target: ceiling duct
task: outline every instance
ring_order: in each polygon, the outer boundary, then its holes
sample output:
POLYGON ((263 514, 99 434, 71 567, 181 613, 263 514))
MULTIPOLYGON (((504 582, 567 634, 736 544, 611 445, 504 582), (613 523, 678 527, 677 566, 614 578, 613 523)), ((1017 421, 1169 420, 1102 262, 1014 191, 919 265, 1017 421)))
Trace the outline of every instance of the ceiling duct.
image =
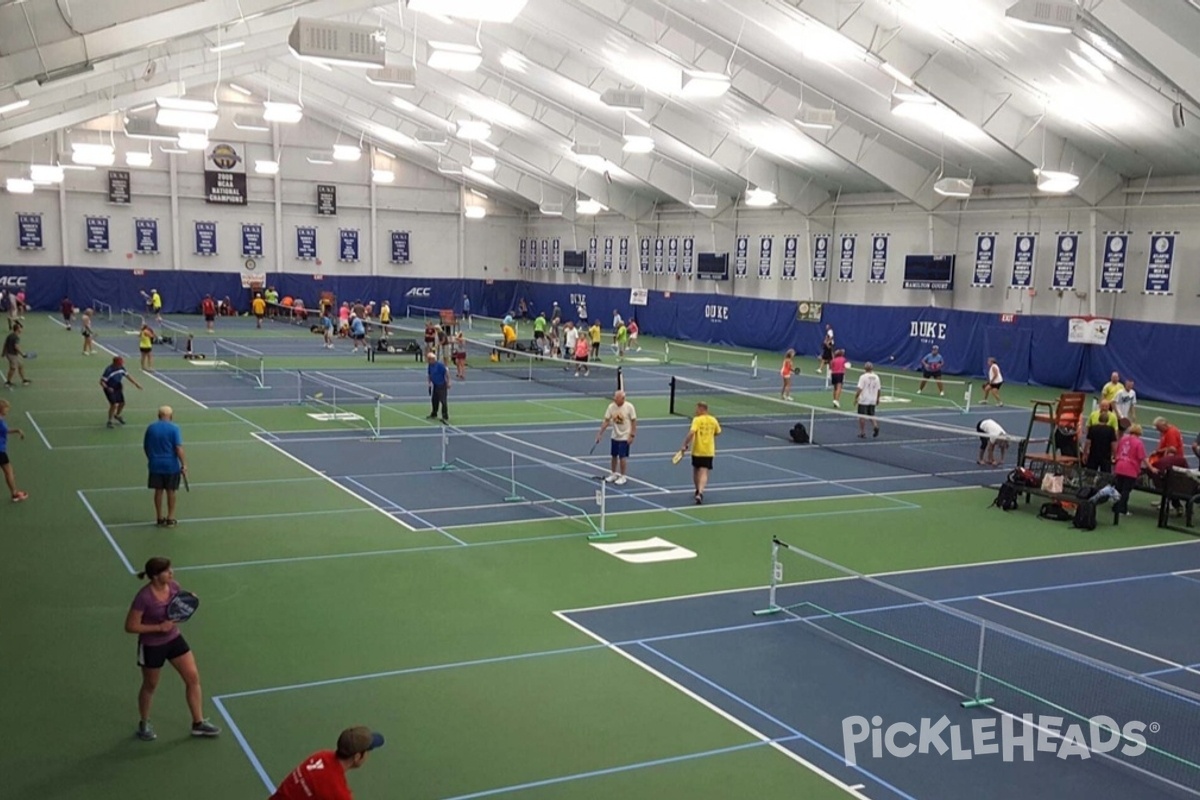
POLYGON ((640 90, 620 89, 607 89, 600 96, 601 101, 606 105, 615 109, 634 111, 644 110, 645 104, 645 92, 640 90))
POLYGON ((178 135, 178 131, 165 128, 158 125, 153 119, 147 118, 125 117, 124 122, 124 131, 127 137, 134 139, 165 141, 175 141, 178 135))
POLYGON ((289 35, 288 42, 290 51, 300 59, 332 65, 363 68, 380 68, 386 66, 384 34, 378 27, 305 18, 297 19, 289 35))
POLYGON ((373 85, 392 88, 414 88, 416 84, 416 70, 410 66, 390 67, 368 69, 366 73, 366 80, 373 85))

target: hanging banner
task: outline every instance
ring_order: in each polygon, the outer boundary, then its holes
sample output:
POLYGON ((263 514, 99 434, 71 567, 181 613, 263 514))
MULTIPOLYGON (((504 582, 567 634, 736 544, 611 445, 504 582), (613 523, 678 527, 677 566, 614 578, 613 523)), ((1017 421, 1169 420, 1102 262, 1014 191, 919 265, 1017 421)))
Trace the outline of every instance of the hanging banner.
POLYGON ((1075 277, 1077 262, 1078 244, 1080 233, 1058 232, 1057 237, 1056 252, 1052 285, 1052 289, 1059 290, 1073 290, 1075 285, 1075 277))
POLYGON ((543 238, 541 242, 540 269, 543 271, 549 271, 550 267, 550 260, 549 239, 543 238))
POLYGON ((623 273, 629 271, 629 237, 620 237, 619 241, 618 256, 618 271, 623 273))
POLYGON ((323 217, 337 217, 337 187, 329 183, 317 183, 317 213, 323 217))
POLYGON ((402 231, 390 230, 391 242, 391 253, 390 262, 394 264, 406 264, 410 263, 410 231, 402 231))
POLYGON ((661 237, 656 237, 654 241, 654 249, 653 272, 656 274, 663 274, 665 266, 664 260, 665 246, 665 240, 661 237))
POLYGON ((1171 294, 1170 283, 1174 257, 1176 240, 1179 232, 1151 232, 1150 237, 1150 251, 1145 282, 1144 294, 1167 295, 1171 294))
POLYGON ((691 279, 693 275, 694 263, 694 241, 692 237, 684 237, 682 247, 682 273, 691 279))
POLYGON ((604 244, 603 273, 611 273, 613 269, 613 237, 605 237, 604 244))
POLYGON ((195 226, 195 255, 208 257, 217 255, 216 222, 204 222, 196 221, 195 226))
POLYGON ((241 228, 241 254, 243 258, 261 258, 264 254, 262 224, 252 224, 242 223, 241 228))
POLYGON ((551 240, 552 246, 552 252, 551 269, 555 271, 560 271, 562 266, 561 259, 560 239, 556 237, 551 240))
POLYGON ((159 253, 158 242, 158 219, 134 219, 135 235, 135 246, 134 251, 140 255, 155 254, 159 253))
POLYGON ((795 235, 790 235, 785 237, 785 248, 783 260, 782 275, 782 280, 796 280, 796 274, 799 236, 795 235))
POLYGON ((317 257, 317 228, 309 226, 296 226, 296 258, 299 260, 315 260, 317 257))
POLYGON ((39 250, 44 249, 44 244, 41 213, 18 213, 18 250, 39 250))
POLYGON ((359 261, 359 229, 339 229, 339 250, 338 261, 348 263, 355 263, 359 261))
POLYGON ((88 252, 110 252, 109 218, 105 216, 85 216, 86 241, 85 248, 88 252))
POLYGON ((742 278, 746 277, 748 272, 748 256, 749 236, 739 236, 736 240, 735 263, 735 278, 742 278))
POLYGON ((1074 344, 1084 344, 1102 346, 1106 345, 1112 321, 1106 318, 1084 317, 1073 317, 1069 320, 1068 333, 1068 342, 1074 344))
POLYGON ((773 236, 767 235, 760 237, 760 256, 758 268, 758 279, 766 279, 770 278, 771 270, 771 264, 773 249, 773 236))
POLYGON ((221 142, 210 145, 205 155, 205 188, 206 202, 213 204, 230 204, 245 205, 247 201, 247 181, 245 161, 243 157, 244 146, 221 142))
POLYGON ((668 241, 668 248, 667 271, 670 274, 678 274, 679 264, 678 255, 679 257, 679 239, 676 237, 671 237, 668 241))
POLYGON ((130 172, 126 171, 110 171, 108 173, 108 202, 112 204, 127 205, 131 202, 130 172))
POLYGON ((1015 247, 1010 287, 1015 288, 1032 288, 1035 265, 1036 247, 1036 234, 1030 233, 1018 233, 1015 237, 1015 247))
POLYGON ((829 246, 831 238, 829 234, 818 234, 813 236, 812 275, 812 281, 826 281, 829 276, 829 246))
POLYGON ((523 272, 527 270, 527 250, 528 240, 523 237, 519 239, 519 271, 523 272))
POLYGON ((1125 290, 1124 284, 1127 261, 1128 242, 1130 234, 1126 232, 1106 232, 1105 237, 1104 253, 1099 291, 1121 293, 1125 290))
POLYGON ((978 288, 989 288, 993 286, 994 279, 995 249, 998 233, 977 233, 976 253, 973 273, 972 286, 978 288))
POLYGON ((649 273, 651 266, 651 241, 648 237, 644 237, 640 240, 639 251, 639 268, 641 273, 649 273))
POLYGON ((841 254, 839 260, 839 282, 852 282, 853 278, 854 260, 856 248, 856 234, 842 234, 841 239, 841 254))
POLYGON ((890 239, 890 233, 873 233, 872 253, 868 281, 872 283, 886 283, 886 272, 890 239))
POLYGON ((589 272, 593 272, 597 271, 599 260, 598 248, 599 246, 599 241, 597 237, 590 237, 588 245, 587 258, 587 268, 589 272))

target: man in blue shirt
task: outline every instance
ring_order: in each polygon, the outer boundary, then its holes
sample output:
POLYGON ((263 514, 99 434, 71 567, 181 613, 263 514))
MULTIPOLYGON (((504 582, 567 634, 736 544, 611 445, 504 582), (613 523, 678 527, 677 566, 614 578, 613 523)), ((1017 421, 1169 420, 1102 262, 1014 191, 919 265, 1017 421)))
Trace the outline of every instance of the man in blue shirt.
POLYGON ((122 357, 113 357, 112 363, 104 371, 100 380, 100 384, 109 403, 108 417, 106 427, 110 429, 114 427, 114 420, 122 425, 126 424, 122 414, 125 404, 125 399, 123 391, 123 380, 128 379, 139 391, 143 388, 132 376, 128 374, 122 357))
POLYGON ((350 322, 350 332, 353 343, 353 352, 357 353, 361 344, 364 352, 368 349, 365 340, 366 331, 364 322, 361 317, 351 313, 350 322))
POLYGON ((441 411, 441 422, 448 423, 448 409, 447 402, 450 379, 446 365, 438 360, 436 352, 430 351, 426 353, 428 381, 432 405, 432 409, 429 419, 438 419, 439 406, 441 411))
POLYGON ((929 379, 935 379, 939 392, 939 396, 944 396, 944 387, 942 379, 942 371, 944 364, 944 358, 940 355, 938 346, 934 345, 929 353, 922 358, 921 365, 923 376, 916 393, 921 394, 929 379))
POLYGON ((149 474, 148 487, 154 490, 157 525, 167 527, 174 527, 177 523, 175 518, 176 494, 183 475, 186 471, 186 462, 180 429, 173 421, 173 410, 169 405, 158 408, 158 419, 146 429, 144 437, 144 452, 147 457, 149 474), (162 501, 165 494, 167 502, 166 516, 162 511, 162 501))
POLYGON ((472 320, 471 313, 471 303, 469 297, 464 293, 462 301, 462 309, 463 317, 466 322, 468 329, 470 329, 472 320))

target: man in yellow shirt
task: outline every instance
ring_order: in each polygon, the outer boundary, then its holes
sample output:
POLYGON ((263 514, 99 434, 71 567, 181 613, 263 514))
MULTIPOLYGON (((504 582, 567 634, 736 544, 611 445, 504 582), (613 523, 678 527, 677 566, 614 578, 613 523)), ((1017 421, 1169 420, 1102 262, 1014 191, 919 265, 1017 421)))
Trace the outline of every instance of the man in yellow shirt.
POLYGON ((715 437, 721 434, 721 428, 718 420, 708 413, 708 405, 703 402, 698 402, 690 429, 683 443, 681 451, 687 451, 690 445, 692 452, 693 479, 695 488, 695 503, 698 505, 703 503, 704 492, 708 482, 709 474, 713 467, 715 452, 715 437))
POLYGON ((251 305, 252 312, 256 318, 256 327, 262 329, 262 321, 265 315, 267 308, 267 303, 264 299, 261 293, 256 293, 251 305))
POLYGON ((1118 372, 1113 372, 1110 377, 1110 381, 1102 387, 1101 396, 1101 401, 1113 402, 1116 396, 1124 387, 1118 372))
POLYGON ((591 358, 595 361, 600 361, 600 353, 602 336, 602 332, 600 324, 598 320, 594 320, 588 331, 591 344, 591 358))
POLYGON ((513 324, 502 324, 503 347, 508 353, 509 360, 513 360, 516 358, 515 351, 517 338, 517 334, 513 324))

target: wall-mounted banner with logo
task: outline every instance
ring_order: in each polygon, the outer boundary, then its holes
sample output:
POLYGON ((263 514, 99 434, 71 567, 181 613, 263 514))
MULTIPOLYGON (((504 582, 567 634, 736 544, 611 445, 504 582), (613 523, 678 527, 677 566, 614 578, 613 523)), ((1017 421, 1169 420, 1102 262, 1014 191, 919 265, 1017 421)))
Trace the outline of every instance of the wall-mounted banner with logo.
POLYGON ((606 237, 604 241, 603 273, 611 273, 613 269, 613 251, 614 244, 613 237, 606 237))
POLYGON ((771 274, 771 264, 773 252, 773 236, 768 235, 760 236, 760 255, 758 267, 758 279, 769 279, 771 274))
POLYGON ((886 274, 890 237, 890 233, 873 233, 872 238, 872 253, 868 278, 869 283, 886 283, 886 274))
POLYGON ((639 250, 639 268, 641 273, 649 273, 651 268, 651 240, 648 236, 640 239, 639 250))
POLYGON ((677 274, 679 267, 679 239, 676 237, 671 237, 668 241, 668 249, 667 272, 670 274, 677 274))
POLYGON ((1015 238, 1015 246, 1010 287, 1015 288, 1032 288, 1035 267, 1037 234, 1032 233, 1016 233, 1015 238))
POLYGON ((812 281, 827 281, 829 276, 829 246, 831 238, 830 234, 817 234, 813 236, 812 281))
POLYGON ((261 258, 264 254, 263 229, 261 224, 242 223, 241 228, 241 254, 243 258, 261 258))
POLYGON ((527 270, 528 266, 528 257, 527 253, 528 245, 528 240, 523 237, 519 239, 519 271, 523 272, 527 270))
POLYGON ((1068 342, 1074 344, 1085 344, 1101 346, 1106 346, 1112 323, 1111 319, 1090 317, 1073 317, 1069 319, 1068 334, 1068 342))
POLYGON ((108 173, 108 202, 112 204, 127 205, 131 203, 131 180, 129 171, 110 171, 108 173))
POLYGON ((355 263, 359 261, 359 229, 343 228, 339 230, 339 250, 338 261, 348 263, 355 263))
POLYGON ((110 252, 109 218, 105 216, 85 216, 86 242, 85 247, 88 252, 110 252))
POLYGON ((551 240, 552 249, 551 252, 552 256, 551 265, 551 269, 555 271, 560 271, 562 266, 561 257, 561 241, 557 236, 551 240))
POLYGON ((736 240, 735 261, 735 269, 734 273, 736 278, 743 278, 747 276, 748 270, 748 258, 749 236, 738 236, 736 240))
POLYGON ((1058 232, 1053 276, 1052 281, 1052 289, 1059 290, 1074 290, 1078 247, 1080 234, 1076 232, 1058 232))
POLYGON ((207 203, 245 205, 247 201, 247 182, 245 161, 243 156, 245 149, 243 145, 221 142, 211 144, 205 154, 205 193, 207 203))
POLYGON ((799 235, 790 235, 785 237, 785 249, 783 258, 782 275, 782 280, 796 280, 796 275, 799 235))
POLYGON ((841 234, 841 245, 839 261, 839 269, 838 282, 853 282, 853 276, 854 262, 856 247, 856 234, 841 234))
POLYGON ((682 273, 691 279, 693 275, 694 263, 694 239, 691 237, 685 237, 682 241, 682 258, 681 267, 682 273))
POLYGON ((394 264, 406 264, 410 263, 410 231, 404 231, 390 230, 391 242, 391 253, 390 262, 394 264))
POLYGON ((18 231, 18 250, 39 250, 44 249, 44 243, 41 213, 17 213, 18 231))
POLYGON ((1124 286, 1129 238, 1131 234, 1127 232, 1106 232, 1100 284, 1099 291, 1121 293, 1125 290, 1124 286))
POLYGON ((317 214, 323 216, 335 216, 337 213, 337 191, 335 185, 318 184, 316 188, 317 192, 317 214))
POLYGON ((649 290, 645 288, 632 288, 630 296, 630 305, 643 307, 648 306, 649 290))
POLYGON ((309 226, 296 226, 296 258, 299 260, 315 260, 317 257, 317 228, 309 226))
POLYGON ((1150 237, 1150 249, 1144 290, 1144 294, 1163 295, 1171 295, 1171 275, 1178 232, 1151 232, 1150 237))
POLYGON ((550 244, 549 239, 543 238, 541 241, 541 246, 540 269, 547 272, 550 268, 550 244))
POLYGON ((599 255, 598 251, 599 245, 599 241, 597 237, 590 237, 588 242, 587 261, 587 268, 589 272, 593 272, 597 271, 599 260, 599 255))
POLYGON ((665 240, 661 237, 656 237, 654 241, 654 248, 653 271, 656 274, 663 274, 665 267, 665 240))
POLYGON ((618 271, 623 273, 629 271, 629 237, 620 237, 618 251, 618 271))
POLYGON ((155 254, 159 253, 158 238, 158 219, 134 219, 135 243, 134 252, 143 255, 155 254))
POLYGON ((995 257, 996 245, 998 234, 993 232, 976 233, 975 259, 972 280, 972 287, 979 288, 989 288, 993 286, 994 280, 995 257))
POLYGON ((198 220, 195 224, 195 243, 194 254, 200 256, 214 256, 218 254, 217 247, 217 223, 208 221, 202 222, 198 220))

